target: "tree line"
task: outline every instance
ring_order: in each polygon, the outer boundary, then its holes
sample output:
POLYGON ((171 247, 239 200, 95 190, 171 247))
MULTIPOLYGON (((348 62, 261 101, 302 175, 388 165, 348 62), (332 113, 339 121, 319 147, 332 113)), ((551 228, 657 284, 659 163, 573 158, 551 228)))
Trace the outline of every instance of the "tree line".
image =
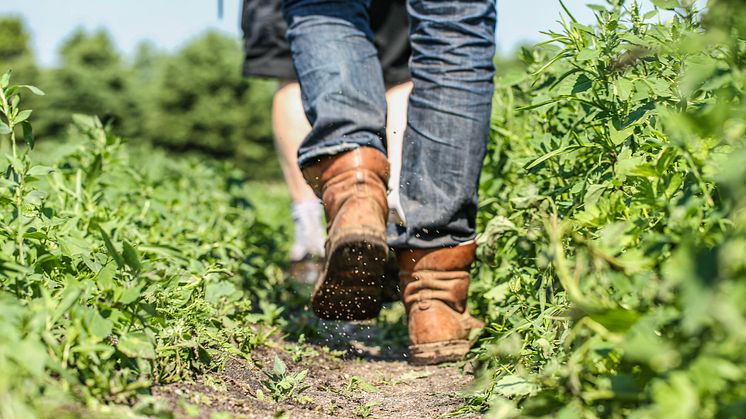
POLYGON ((122 58, 108 32, 101 30, 90 32, 77 29, 62 42, 57 65, 50 67, 39 66, 31 50, 29 31, 19 17, 0 17, 0 70, 12 69, 15 81, 36 85, 46 92, 45 97, 23 98, 35 111, 32 117, 37 137, 42 141, 62 141, 66 138, 71 115, 77 113, 97 115, 117 133, 134 143, 141 142, 166 148, 175 153, 199 152, 231 159, 255 178, 270 178, 278 174, 271 136, 270 108, 275 84, 270 81, 246 78, 241 75, 242 51, 239 40, 217 32, 206 32, 185 42, 183 47, 172 53, 163 52, 146 43, 141 44, 132 58, 122 58))

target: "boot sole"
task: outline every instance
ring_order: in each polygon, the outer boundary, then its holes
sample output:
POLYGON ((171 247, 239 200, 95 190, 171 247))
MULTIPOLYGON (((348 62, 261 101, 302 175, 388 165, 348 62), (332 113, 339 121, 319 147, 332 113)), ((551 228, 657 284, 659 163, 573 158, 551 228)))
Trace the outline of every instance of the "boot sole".
POLYGON ((385 239, 369 235, 357 234, 342 239, 331 248, 327 256, 325 268, 314 291, 311 301, 314 313, 319 317, 326 320, 364 320, 376 318, 382 307, 382 298, 381 291, 388 248, 385 239))
POLYGON ((433 365, 448 362, 461 361, 471 348, 471 343, 467 340, 453 340, 455 341, 440 342, 424 344, 414 345, 409 346, 410 359, 409 363, 416 366, 433 365))

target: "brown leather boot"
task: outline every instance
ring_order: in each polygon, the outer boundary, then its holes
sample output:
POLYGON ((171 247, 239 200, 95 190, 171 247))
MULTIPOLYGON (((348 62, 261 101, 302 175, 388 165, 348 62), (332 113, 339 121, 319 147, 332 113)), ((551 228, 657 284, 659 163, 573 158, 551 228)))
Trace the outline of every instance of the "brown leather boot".
POLYGON ((407 311, 410 342, 410 362, 416 365, 427 365, 460 360, 471 348, 470 335, 472 330, 481 328, 484 324, 470 315, 465 308, 469 282, 469 270, 474 258, 476 246, 474 242, 454 247, 433 249, 397 249, 400 271, 399 275, 404 303, 407 311))
POLYGON ((386 156, 378 150, 368 147, 362 147, 338 155, 325 157, 303 170, 304 177, 324 204, 327 222, 327 237, 324 266, 312 296, 312 309, 319 318, 334 320, 358 320, 376 318, 382 306, 381 288, 388 251, 386 240, 386 218, 388 211, 386 188, 389 172, 389 166, 386 156))

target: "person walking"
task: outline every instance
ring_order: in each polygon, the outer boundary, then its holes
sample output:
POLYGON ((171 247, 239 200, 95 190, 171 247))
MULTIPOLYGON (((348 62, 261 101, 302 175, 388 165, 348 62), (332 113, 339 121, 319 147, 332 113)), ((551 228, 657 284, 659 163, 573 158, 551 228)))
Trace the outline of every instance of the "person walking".
MULTIPOLYGON (((287 26, 281 12, 281 0, 244 0, 242 7, 242 23, 245 57, 243 69, 243 75, 276 79, 281 83, 274 95, 271 115, 273 134, 283 176, 292 200, 292 211, 294 230, 294 240, 290 250, 289 258, 296 276, 306 280, 314 281, 317 275, 308 266, 324 255, 324 230, 320 205, 312 190, 306 183, 297 165, 297 153, 301 143, 311 130, 301 99, 301 92, 294 70, 289 46, 286 40, 287 26)), ((404 0, 373 0, 369 12, 370 26, 380 67, 386 87, 386 101, 390 110, 386 123, 388 145, 391 155, 393 174, 391 181, 396 182, 401 152, 401 146, 406 120, 406 108, 411 85, 408 64, 410 53, 407 29, 407 15, 404 0)), ((392 194, 391 198, 395 203, 397 196, 392 194)))
POLYGON ((489 133, 494 68, 496 12, 496 0, 407 0, 411 50, 410 70, 414 85, 409 101, 407 126, 404 137, 401 176, 397 185, 400 201, 396 210, 399 222, 387 225, 386 186, 390 175, 386 152, 386 116, 385 85, 369 24, 370 0, 283 0, 283 13, 288 25, 288 39, 304 105, 311 129, 299 148, 298 165, 315 194, 323 200, 329 228, 323 269, 311 299, 313 311, 321 318, 350 320, 374 318, 380 309, 385 286, 384 264, 389 246, 395 250, 399 263, 402 298, 407 310, 411 361, 416 364, 432 364, 461 359, 470 349, 469 335, 483 324, 469 314, 466 307, 470 268, 475 254, 477 187, 489 133))

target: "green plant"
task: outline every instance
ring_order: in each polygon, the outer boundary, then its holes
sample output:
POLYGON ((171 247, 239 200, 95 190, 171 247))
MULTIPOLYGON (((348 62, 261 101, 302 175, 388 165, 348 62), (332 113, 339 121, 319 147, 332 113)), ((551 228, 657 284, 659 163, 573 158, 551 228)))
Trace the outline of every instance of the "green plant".
POLYGON ((30 153, 35 141, 29 120, 30 111, 22 110, 21 91, 41 92, 30 86, 12 86, 9 73, 0 78, 1 134, 5 136, 0 199, 0 324, 3 335, 0 345, 0 408, 4 417, 31 416, 71 406, 99 411, 104 403, 130 403, 155 383, 167 383, 221 367, 228 356, 248 358, 252 349, 266 339, 265 327, 276 319, 276 309, 260 301, 281 301, 287 287, 278 261, 278 236, 255 217, 241 173, 222 163, 193 159, 174 160, 160 151, 127 146, 96 118, 76 114, 71 143, 45 147, 43 155, 30 153), (20 150, 16 140, 22 135, 27 145, 20 150), (34 160, 42 156, 44 165, 34 160))
POLYGON ((263 371, 268 379, 261 382, 265 387, 269 391, 273 401, 279 402, 291 397, 295 398, 308 387, 302 385, 309 371, 305 370, 295 373, 289 373, 285 363, 279 357, 275 357, 272 372, 263 371))
POLYGON ((493 138, 482 179, 480 261, 471 300, 489 321, 477 358, 483 363, 482 391, 464 410, 489 408, 501 416, 538 416, 552 414, 579 416, 704 417, 729 416, 743 409, 746 381, 743 334, 734 326, 746 320, 741 298, 745 289, 743 262, 729 253, 742 245, 741 197, 719 180, 726 172, 743 183, 736 170, 745 142, 744 38, 742 9, 729 2, 713 2, 704 18, 690 3, 654 0, 655 5, 675 12, 668 22, 657 21, 658 9, 645 12, 638 2, 609 1, 607 7, 595 6, 597 25, 582 25, 567 11, 563 32, 549 32, 550 41, 522 52, 525 70, 498 77, 492 124, 493 138))
POLYGON ((285 349, 291 356, 292 362, 296 363, 301 361, 305 358, 318 356, 319 352, 314 348, 305 344, 305 335, 301 334, 298 339, 297 343, 293 344, 285 345, 285 349))
POLYGON ((355 412, 356 416, 364 418, 374 417, 373 411, 375 407, 379 406, 383 403, 376 401, 372 401, 359 405, 355 412))

